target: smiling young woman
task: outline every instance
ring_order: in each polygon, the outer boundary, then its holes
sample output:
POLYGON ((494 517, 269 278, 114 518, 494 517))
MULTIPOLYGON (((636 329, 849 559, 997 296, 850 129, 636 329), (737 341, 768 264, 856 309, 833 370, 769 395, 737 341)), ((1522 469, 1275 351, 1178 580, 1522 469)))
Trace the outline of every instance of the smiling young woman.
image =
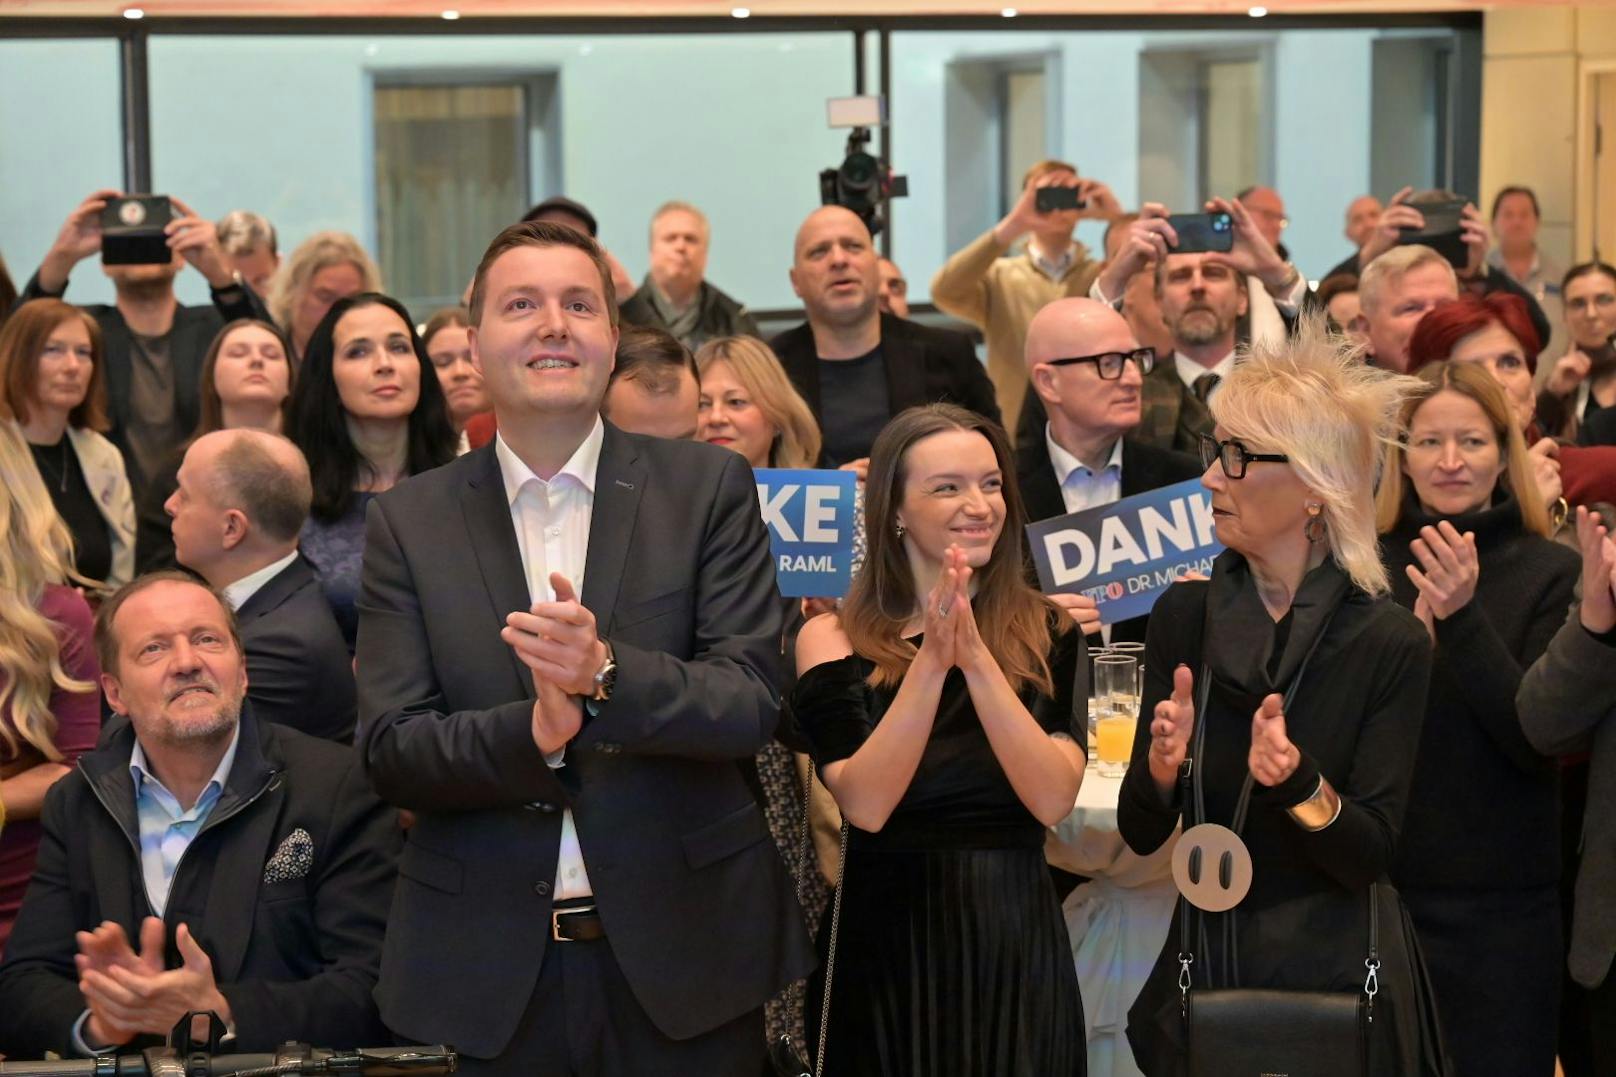
MULTIPOLYGON (((850 825, 826 1049, 834 1073, 853 1075, 1028 1073, 1077 1077, 1084 1069, 1083 1012, 1066 930, 1043 857, 1043 830, 1071 812, 1086 761, 1072 713, 1074 680, 1083 656, 1082 634, 1022 577, 1022 512, 1009 445, 998 425, 949 404, 901 412, 873 443, 867 487, 867 557, 841 610, 809 621, 797 639, 799 678, 790 702, 827 787, 850 825)), ((823 996, 811 986, 810 1005, 823 996)))

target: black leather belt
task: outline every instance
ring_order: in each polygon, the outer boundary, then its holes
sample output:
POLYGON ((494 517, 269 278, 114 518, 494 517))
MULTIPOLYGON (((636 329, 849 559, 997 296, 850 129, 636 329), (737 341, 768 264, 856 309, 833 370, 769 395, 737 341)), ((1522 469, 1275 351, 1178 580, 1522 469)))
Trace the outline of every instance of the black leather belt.
POLYGON ((595 941, 605 938, 605 931, 597 909, 592 903, 573 905, 558 905, 552 908, 552 938, 557 941, 595 941))

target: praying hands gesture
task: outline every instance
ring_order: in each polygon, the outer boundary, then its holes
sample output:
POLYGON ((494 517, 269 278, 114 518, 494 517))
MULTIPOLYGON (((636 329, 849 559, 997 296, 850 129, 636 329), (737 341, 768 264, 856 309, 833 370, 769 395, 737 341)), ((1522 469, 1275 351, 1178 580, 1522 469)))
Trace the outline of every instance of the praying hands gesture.
POLYGON ((1474 596, 1480 572, 1474 533, 1467 532, 1462 535, 1445 519, 1435 527, 1428 526, 1421 528, 1421 536, 1412 542, 1410 547, 1423 569, 1409 565, 1405 571, 1419 591, 1414 610, 1435 642, 1435 620, 1445 620, 1468 604, 1474 596))
POLYGON ((581 604, 569 579, 559 572, 549 575, 556 599, 534 603, 529 612, 511 612, 500 636, 531 671, 537 695, 533 713, 533 734, 536 745, 548 756, 566 745, 582 726, 582 698, 594 695, 596 673, 606 661, 607 647, 599 638, 594 614, 581 604))
POLYGON ((230 1005, 215 983, 210 960, 184 923, 176 931, 176 941, 183 963, 179 969, 164 969, 164 924, 159 918, 146 917, 140 931, 141 951, 137 956, 120 926, 108 920, 91 932, 77 932, 79 952, 75 957, 80 989, 90 1013, 84 1029, 86 1041, 96 1046, 120 1046, 140 1035, 166 1036, 187 1012, 215 1012, 227 1025, 231 1019, 230 1005))

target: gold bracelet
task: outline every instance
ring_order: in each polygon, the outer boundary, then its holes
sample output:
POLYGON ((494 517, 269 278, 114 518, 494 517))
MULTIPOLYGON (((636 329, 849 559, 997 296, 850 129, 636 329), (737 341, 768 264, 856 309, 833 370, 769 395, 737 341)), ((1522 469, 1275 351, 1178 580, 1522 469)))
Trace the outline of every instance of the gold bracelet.
POLYGON ((1313 832, 1322 831, 1334 823, 1340 814, 1342 803, 1341 798, 1326 779, 1321 774, 1318 787, 1310 797, 1286 810, 1293 820, 1306 831, 1313 832))

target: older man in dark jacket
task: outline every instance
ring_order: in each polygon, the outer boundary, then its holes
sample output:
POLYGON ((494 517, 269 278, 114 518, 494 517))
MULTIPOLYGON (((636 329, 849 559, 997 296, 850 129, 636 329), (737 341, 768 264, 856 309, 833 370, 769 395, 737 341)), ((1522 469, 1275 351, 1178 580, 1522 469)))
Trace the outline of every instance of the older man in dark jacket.
POLYGON ((130 1051, 152 1044, 189 1011, 214 1011, 228 1024, 236 1051, 264 1052, 289 1039, 338 1048, 390 1043, 372 1000, 399 839, 394 816, 371 792, 352 751, 255 718, 244 704, 245 664, 230 608, 217 593, 177 572, 137 578, 101 606, 96 632, 108 702, 122 718, 47 796, 37 869, 0 966, 0 1050, 14 1058, 130 1051))

